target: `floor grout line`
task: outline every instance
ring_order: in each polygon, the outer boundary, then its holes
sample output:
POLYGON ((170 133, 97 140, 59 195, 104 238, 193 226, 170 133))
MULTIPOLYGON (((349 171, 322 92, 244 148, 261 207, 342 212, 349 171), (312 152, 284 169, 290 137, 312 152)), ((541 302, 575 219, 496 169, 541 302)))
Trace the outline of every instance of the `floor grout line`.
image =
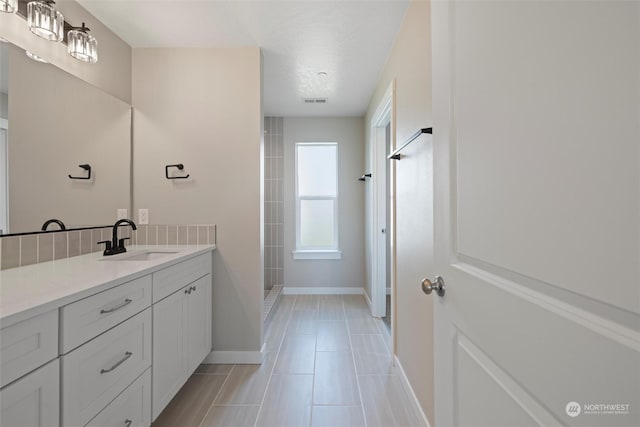
POLYGON ((215 402, 218 397, 229 379, 236 365, 234 364, 229 372, 226 377, 222 385, 216 394, 210 406, 204 415, 199 425, 199 427, 201 427, 214 406, 215 406, 215 402))
POLYGON ((317 354, 318 332, 318 324, 320 315, 319 312, 319 298, 316 298, 316 313, 317 315, 315 329, 316 330, 314 348, 314 362, 312 383, 311 396, 310 414, 309 425, 311 426, 313 422, 313 417, 314 395, 316 376, 317 354))
POLYGON ((291 310, 287 317, 287 320, 285 324, 284 329, 276 355, 273 366, 266 385, 257 415, 254 423, 254 427, 257 427, 260 417, 262 413, 264 403, 266 399, 266 395, 271 383, 272 379, 278 360, 289 325, 297 300, 295 296, 291 310))
POLYGON ((350 329, 346 311, 344 299, 341 298, 342 307, 346 322, 347 333, 349 341, 349 345, 351 352, 353 367, 360 400, 360 406, 363 417, 365 427, 368 425, 366 415, 364 408, 364 402, 360 382, 358 375, 357 368, 355 360, 355 356, 352 342, 350 329))

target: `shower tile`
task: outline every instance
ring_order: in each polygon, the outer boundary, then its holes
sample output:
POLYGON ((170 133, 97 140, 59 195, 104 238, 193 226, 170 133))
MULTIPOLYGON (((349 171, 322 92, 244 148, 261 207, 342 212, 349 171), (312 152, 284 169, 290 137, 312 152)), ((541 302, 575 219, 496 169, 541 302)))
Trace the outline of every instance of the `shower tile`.
POLYGON ((272 242, 272 237, 271 226, 267 224, 265 227, 264 232, 264 243, 265 247, 267 246, 271 246, 272 242))

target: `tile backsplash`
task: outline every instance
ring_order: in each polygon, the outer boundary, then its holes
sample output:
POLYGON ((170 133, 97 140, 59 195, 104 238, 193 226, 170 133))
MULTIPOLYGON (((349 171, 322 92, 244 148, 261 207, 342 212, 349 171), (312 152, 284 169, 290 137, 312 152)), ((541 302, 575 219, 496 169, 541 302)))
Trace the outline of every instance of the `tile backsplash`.
MULTIPOLYGON (((104 246, 96 242, 112 239, 112 226, 92 229, 61 231, 49 233, 40 233, 17 236, 0 237, 0 270, 2 270, 54 260, 77 256, 104 250, 104 246)), ((124 226, 119 229, 119 238, 129 237, 131 240, 125 244, 149 245, 216 244, 216 226, 212 224, 199 225, 138 225, 137 231, 133 231, 130 227, 124 226)))
POLYGON ((139 225, 137 230, 133 232, 132 240, 134 245, 183 245, 212 244, 216 243, 216 225, 206 225, 194 224, 192 225, 139 225))

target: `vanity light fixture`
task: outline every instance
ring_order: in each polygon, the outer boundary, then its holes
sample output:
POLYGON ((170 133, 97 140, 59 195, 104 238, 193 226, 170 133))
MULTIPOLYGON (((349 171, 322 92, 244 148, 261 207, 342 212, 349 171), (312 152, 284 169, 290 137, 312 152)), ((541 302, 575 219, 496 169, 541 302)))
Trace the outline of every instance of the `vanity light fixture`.
POLYGON ((47 61, 41 57, 29 51, 25 51, 26 56, 32 60, 42 63, 48 63, 48 61, 47 61))
POLYGON ((64 17, 53 5, 56 3, 52 0, 40 0, 38 1, 32 1, 27 4, 27 23, 31 32, 47 40, 59 42, 63 40, 64 34, 64 17))
POLYGON ((17 0, 0 0, 0 12, 10 13, 14 13, 17 9, 17 0))
POLYGON ((67 34, 68 52, 71 56, 81 61, 91 63, 97 63, 97 40, 87 32, 91 30, 86 27, 84 21, 81 27, 71 27, 67 34))

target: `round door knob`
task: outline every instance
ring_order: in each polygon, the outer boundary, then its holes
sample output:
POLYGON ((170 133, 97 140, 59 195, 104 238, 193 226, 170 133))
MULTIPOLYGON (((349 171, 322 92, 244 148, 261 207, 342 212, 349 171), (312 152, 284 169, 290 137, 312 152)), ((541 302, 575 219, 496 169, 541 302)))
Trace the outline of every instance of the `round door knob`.
POLYGON ((443 278, 440 276, 436 276, 434 281, 424 278, 421 283, 422 289, 425 294, 430 295, 434 291, 436 291, 437 295, 441 297, 445 295, 445 288, 444 290, 445 284, 443 278))

